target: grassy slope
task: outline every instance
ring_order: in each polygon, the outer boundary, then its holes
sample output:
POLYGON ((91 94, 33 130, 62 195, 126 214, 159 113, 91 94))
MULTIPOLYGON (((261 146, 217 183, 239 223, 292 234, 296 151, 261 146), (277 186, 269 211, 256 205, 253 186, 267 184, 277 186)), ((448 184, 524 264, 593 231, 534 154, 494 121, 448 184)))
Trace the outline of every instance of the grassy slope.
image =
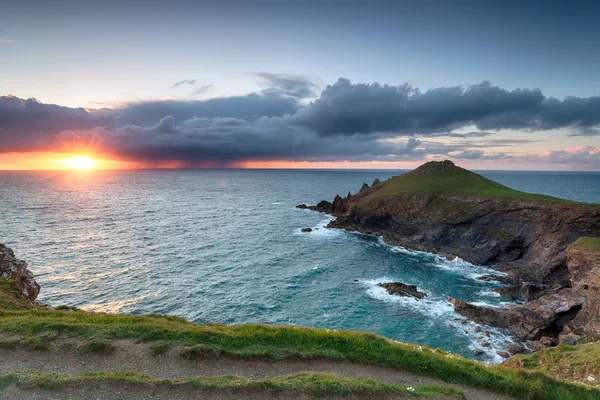
POLYGON ((553 202, 574 203, 571 201, 544 195, 521 192, 505 186, 470 171, 456 166, 440 168, 435 167, 441 163, 426 163, 417 169, 402 175, 394 177, 384 183, 377 193, 386 196, 402 193, 462 193, 485 196, 527 200, 540 200, 553 202))
POLYGON ((600 238, 596 237, 581 237, 573 243, 573 247, 578 250, 596 253, 600 253, 600 238))
POLYGON ((34 371, 10 372, 0 372, 0 390, 12 384, 25 388, 60 389, 67 387, 87 387, 96 382, 118 382, 139 385, 147 384, 169 386, 189 385, 194 387, 212 389, 246 390, 251 389, 278 391, 308 391, 317 395, 321 394, 325 395, 330 394, 344 395, 362 393, 374 394, 387 393, 401 394, 401 398, 411 398, 415 396, 426 397, 453 397, 465 399, 463 393, 452 388, 444 388, 436 386, 425 386, 413 388, 385 383, 373 379, 340 377, 334 374, 317 373, 309 372, 260 380, 250 380, 242 377, 234 376, 203 377, 176 379, 162 379, 133 371, 113 372, 97 372, 72 375, 66 374, 45 374, 34 371))
POLYGON ((587 377, 592 377, 597 384, 600 379, 600 345, 597 341, 576 346, 572 346, 560 345, 556 347, 550 348, 528 355, 517 355, 508 360, 507 363, 511 367, 543 372, 565 379, 580 381, 588 381, 587 377))
MULTIPOLYGON (((600 389, 590 389, 574 384, 555 380, 541 372, 529 372, 497 366, 489 366, 442 351, 393 341, 371 333, 340 331, 282 326, 248 325, 206 325, 190 323, 180 318, 165 316, 131 316, 100 314, 68 310, 0 310, 0 331, 13 337, 17 336, 28 345, 37 341, 45 343, 57 337, 72 337, 89 341, 91 351, 109 348, 112 339, 132 339, 151 342, 152 346, 162 348, 166 345, 175 344, 186 347, 182 355, 190 357, 216 354, 231 357, 270 359, 316 358, 345 359, 355 362, 377 364, 407 370, 416 374, 427 375, 449 382, 462 384, 526 399, 561 400, 576 399, 580 400, 600 398, 600 389)), ((9 345, 16 346, 21 344, 13 340, 9 345)))

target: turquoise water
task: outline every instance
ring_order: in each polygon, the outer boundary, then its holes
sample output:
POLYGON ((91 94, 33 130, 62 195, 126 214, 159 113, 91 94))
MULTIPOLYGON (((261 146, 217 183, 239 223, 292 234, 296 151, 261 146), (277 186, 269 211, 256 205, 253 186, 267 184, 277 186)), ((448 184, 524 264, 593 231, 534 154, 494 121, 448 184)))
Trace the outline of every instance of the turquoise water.
MULTIPOLYGON (((55 305, 71 305, 90 310, 125 313, 169 313, 200 322, 293 324, 328 328, 374 331, 398 340, 439 347, 469 356, 478 339, 470 324, 459 324, 447 297, 496 306, 503 300, 490 291, 495 285, 474 278, 491 270, 458 260, 450 261, 428 254, 387 246, 377 238, 324 228, 330 218, 323 214, 294 208, 299 203, 313 204, 322 199, 332 199, 336 193, 356 192, 362 183, 397 175, 399 171, 232 171, 122 171, 74 173, 56 172, 0 173, 0 197, 4 212, 0 214, 0 241, 10 245, 20 257, 27 260, 43 288, 39 300, 55 305), (429 295, 422 301, 391 296, 375 284, 393 280, 414 284, 429 295), (312 233, 300 233, 302 227, 313 227, 312 233)), ((600 202, 600 173, 539 173, 493 172, 485 175, 515 188, 592 202, 600 202)), ((492 346, 486 349, 485 361, 499 361, 495 353, 511 339, 506 333, 492 329, 492 346)))

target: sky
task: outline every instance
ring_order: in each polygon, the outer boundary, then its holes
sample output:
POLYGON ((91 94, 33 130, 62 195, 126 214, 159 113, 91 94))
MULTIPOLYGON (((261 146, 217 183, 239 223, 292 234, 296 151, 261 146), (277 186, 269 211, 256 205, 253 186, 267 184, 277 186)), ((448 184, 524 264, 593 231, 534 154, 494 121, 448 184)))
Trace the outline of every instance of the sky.
POLYGON ((600 170, 600 6, 599 2, 529 1, 301 1, 67 1, 3 0, 0 4, 0 169, 58 169, 72 165, 64 161, 87 155, 103 168, 411 168, 430 160, 449 159, 473 169, 600 170))

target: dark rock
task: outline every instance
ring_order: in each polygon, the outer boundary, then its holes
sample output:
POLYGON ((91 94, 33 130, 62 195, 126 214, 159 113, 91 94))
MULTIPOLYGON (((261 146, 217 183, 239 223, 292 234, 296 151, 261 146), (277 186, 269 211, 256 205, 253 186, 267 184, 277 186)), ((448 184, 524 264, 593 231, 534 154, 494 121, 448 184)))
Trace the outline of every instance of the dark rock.
POLYGON ((511 354, 505 351, 498 351, 496 354, 504 358, 510 358, 511 354))
POLYGON ((506 349, 509 353, 514 354, 520 354, 525 352, 526 350, 526 348, 522 345, 518 343, 511 343, 506 346, 506 349))
POLYGON ((578 335, 571 333, 567 333, 569 334, 562 334, 559 336, 559 340, 560 344, 569 345, 573 346, 574 345, 579 344, 582 339, 582 337, 578 335))
POLYGON ((552 337, 544 336, 539 340, 542 345, 548 347, 552 347, 558 345, 559 341, 556 337, 552 337))
POLYGON ((493 291, 500 294, 504 298, 509 300, 528 301, 534 300, 540 297, 545 294, 548 294, 547 287, 546 285, 531 283, 519 283, 521 284, 516 284, 493 289, 493 291))
POLYGON ((507 329, 511 330, 523 339, 535 340, 545 336, 557 337, 564 327, 568 323, 577 315, 585 299, 573 293, 571 289, 564 289, 558 293, 543 296, 536 300, 520 305, 516 305, 505 308, 483 307, 473 305, 460 300, 451 298, 450 301, 454 306, 456 312, 478 323, 507 329))
POLYGON ((22 295, 34 302, 40 291, 40 286, 35 280, 32 272, 29 270, 26 262, 16 258, 13 250, 1 243, 0 244, 0 278, 11 280, 13 280, 17 286, 21 291, 22 295))
POLYGON ((367 183, 363 183, 363 186, 362 184, 360 191, 359 189, 359 193, 364 191, 365 190, 369 189, 369 185, 367 183))
POLYGON ((481 332, 481 328, 478 326, 474 326, 473 329, 474 332, 477 333, 481 332))
POLYGON ((481 341, 480 344, 482 347, 489 347, 490 345, 491 344, 487 341, 481 341))
POLYGON ((483 331, 482 333, 482 337, 486 337, 489 338, 490 336, 490 335, 489 331, 483 331))
POLYGON ((376 177, 371 186, 373 187, 374 186, 381 183, 381 181, 377 178, 376 177))
POLYGON ((413 285, 407 285, 401 282, 389 282, 385 283, 379 283, 378 286, 385 288, 389 294, 410 297, 414 297, 418 299, 423 299, 426 295, 426 293, 417 290, 417 286, 413 285))
POLYGON ((527 341, 527 343, 526 343, 530 351, 531 350, 533 352, 537 352, 543 350, 547 348, 547 346, 546 346, 538 340, 534 341, 527 341))
POLYGON ((482 350, 477 348, 472 350, 473 355, 478 356, 480 356, 484 354, 484 350, 483 352, 482 350))
POLYGON ((303 209, 310 209, 308 208, 310 207, 305 204, 300 204, 296 206, 296 208, 303 209))
POLYGON ((314 229, 310 228, 306 227, 308 228, 303 228, 302 227, 301 232, 305 233, 309 232, 313 232, 311 231, 314 229))

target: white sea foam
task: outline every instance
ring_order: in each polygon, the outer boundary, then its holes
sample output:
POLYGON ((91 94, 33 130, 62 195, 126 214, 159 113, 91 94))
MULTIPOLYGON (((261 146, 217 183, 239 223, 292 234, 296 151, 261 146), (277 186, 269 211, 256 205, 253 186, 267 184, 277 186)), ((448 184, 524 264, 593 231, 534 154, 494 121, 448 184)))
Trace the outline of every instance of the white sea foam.
POLYGON ((407 297, 403 296, 391 295, 387 292, 385 288, 378 286, 379 283, 394 281, 394 279, 387 277, 377 279, 358 281, 367 287, 366 293, 371 298, 389 303, 399 304, 404 305, 415 311, 425 314, 432 317, 443 317, 454 313, 452 305, 446 300, 431 298, 425 298, 420 300, 413 297, 407 297))
POLYGON ((308 235, 322 237, 334 237, 339 235, 343 233, 340 229, 331 229, 326 227, 331 221, 335 219, 332 215, 327 215, 327 217, 315 225, 311 227, 312 231, 310 232, 302 232, 301 229, 303 228, 297 228, 294 232, 294 234, 299 235, 308 235))
MULTIPOLYGON (((419 300, 415 298, 391 295, 385 289, 377 285, 381 283, 395 280, 389 277, 383 277, 377 279, 360 281, 366 288, 366 294, 372 298, 383 302, 405 306, 412 311, 421 313, 429 317, 439 325, 450 325, 455 327, 458 333, 468 336, 471 343, 468 348, 471 350, 478 349, 484 351, 483 360, 494 363, 502 362, 503 358, 496 353, 505 349, 506 345, 514 341, 510 335, 503 331, 492 327, 476 324, 472 322, 465 324, 458 323, 456 319, 463 319, 463 317, 454 311, 454 308, 450 302, 442 298, 433 298, 429 297, 419 300), (483 337, 483 331, 489 332, 490 337, 483 337), (484 342, 488 342, 489 346, 485 347, 481 345, 484 342)), ((471 304, 497 307, 501 305, 494 305, 481 302, 473 302, 471 304)))
POLYGON ((451 259, 446 258, 436 254, 422 251, 408 249, 401 246, 393 246, 386 243, 381 236, 378 239, 378 243, 393 252, 414 256, 420 256, 431 259, 433 265, 438 268, 465 276, 465 277, 476 280, 484 275, 506 276, 506 273, 492 269, 488 267, 476 265, 466 261, 458 257, 451 259))

